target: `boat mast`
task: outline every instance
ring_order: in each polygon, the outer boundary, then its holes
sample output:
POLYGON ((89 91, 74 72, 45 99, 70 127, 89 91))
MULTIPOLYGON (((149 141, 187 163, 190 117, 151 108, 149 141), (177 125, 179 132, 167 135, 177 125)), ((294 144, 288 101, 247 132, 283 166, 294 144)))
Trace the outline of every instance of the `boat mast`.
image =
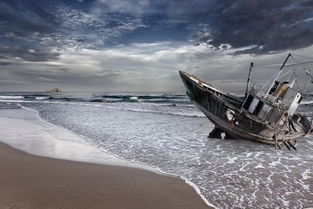
POLYGON ((252 68, 254 65, 252 61, 250 65, 249 72, 246 86, 245 97, 246 98, 248 94, 251 77, 251 74, 252 68))
POLYGON ((291 55, 290 52, 287 57, 281 67, 280 67, 279 71, 275 77, 271 85, 270 85, 268 90, 265 95, 267 96, 269 93, 272 87, 275 83, 275 82, 279 77, 282 71, 282 70, 284 67, 286 63, 291 55))

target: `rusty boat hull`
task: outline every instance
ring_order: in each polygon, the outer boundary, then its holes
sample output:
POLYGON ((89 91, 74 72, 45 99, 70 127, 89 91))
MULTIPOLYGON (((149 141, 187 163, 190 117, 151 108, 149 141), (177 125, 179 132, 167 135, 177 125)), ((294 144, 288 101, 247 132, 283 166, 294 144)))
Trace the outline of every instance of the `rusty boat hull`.
POLYGON ((267 123, 252 115, 249 112, 242 108, 244 103, 243 99, 234 96, 223 92, 208 84, 202 81, 198 78, 185 72, 179 71, 182 80, 186 89, 186 93, 190 99, 200 111, 202 111, 211 122, 215 124, 215 128, 208 137, 221 138, 221 133, 225 132, 225 138, 239 138, 256 141, 268 144, 277 145, 284 144, 289 148, 294 147, 298 140, 312 131, 312 124, 305 116, 298 114, 294 115, 287 126, 281 127, 267 123))

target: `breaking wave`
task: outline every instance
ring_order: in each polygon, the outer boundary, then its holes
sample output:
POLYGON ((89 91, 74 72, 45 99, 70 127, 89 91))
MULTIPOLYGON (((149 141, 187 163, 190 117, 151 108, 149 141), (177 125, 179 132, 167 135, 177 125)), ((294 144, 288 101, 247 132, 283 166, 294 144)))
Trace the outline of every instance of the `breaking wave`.
POLYGON ((0 99, 13 100, 18 100, 26 98, 23 96, 10 96, 2 95, 4 96, 0 96, 0 99))

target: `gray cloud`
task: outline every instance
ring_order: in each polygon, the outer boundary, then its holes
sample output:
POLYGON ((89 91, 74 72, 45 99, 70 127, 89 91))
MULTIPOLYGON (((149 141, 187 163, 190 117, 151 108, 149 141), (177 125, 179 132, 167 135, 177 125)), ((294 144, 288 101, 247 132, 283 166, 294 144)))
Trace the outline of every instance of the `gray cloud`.
POLYGON ((83 9, 73 5, 64 3, 58 0, 54 1, 45 0, 39 1, 25 0, 21 1, 17 0, 4 0, 0 2, 0 41, 1 45, 0 50, 0 56, 9 57, 19 57, 28 61, 47 61, 60 58, 57 49, 76 48, 74 49, 91 48, 99 48, 109 45, 111 38, 116 38, 124 34, 145 26, 140 18, 129 16, 121 16, 117 14, 107 14, 105 13, 99 14, 87 8, 83 9))
MULTIPOLYGON (((184 89, 178 74, 178 70, 183 70, 195 75, 221 89, 227 91, 243 91, 250 62, 252 61, 256 64, 253 70, 252 81, 262 85, 275 73, 279 66, 273 67, 268 65, 277 64, 281 64, 287 54, 259 55, 261 56, 244 55, 232 56, 233 49, 227 50, 214 50, 204 46, 193 46, 187 43, 181 42, 159 42, 157 43, 149 43, 122 45, 100 49, 64 50, 60 51, 61 55, 58 60, 29 62, 21 59, 0 59, 0 61, 12 63, 0 68, 1 73, 0 84, 0 90, 16 90, 20 89, 32 91, 44 90, 56 87, 66 90, 96 90, 117 91, 132 91, 145 89, 145 91, 183 91, 184 89)), ((301 50, 296 50, 295 53, 303 55, 312 54, 313 47, 309 47, 301 50)), ((301 83, 305 77, 299 77, 301 83)), ((305 69, 298 73, 305 73, 305 69)))
POLYGON ((117 0, 113 1, 109 0, 97 0, 93 9, 98 13, 108 12, 130 14, 138 16, 151 12, 151 4, 150 0, 142 0, 134 2, 129 0, 117 0))
POLYGON ((312 54, 312 38, 312 10, 313 4, 311 0, 301 0, 297 1, 285 0, 260 1, 252 0, 194 0, 176 1, 161 0, 157 1, 147 0, 138 1, 138 5, 129 0, 110 1, 106 0, 87 1, 45 0, 40 1, 22 0, 1 0, 0 5, 0 69, 1 73, 0 84, 1 90, 7 89, 14 90, 42 90, 58 87, 67 90, 94 90, 102 88, 108 90, 145 90, 149 91, 184 90, 177 71, 184 70, 196 75, 212 84, 232 90, 243 90, 250 61, 255 61, 256 69, 252 78, 261 83, 269 78, 272 73, 265 73, 258 67, 271 63, 280 63, 286 54, 263 55, 274 52, 279 52, 290 49, 305 55, 312 54), (198 30, 194 37, 201 43, 196 47, 187 42, 188 34, 198 30), (180 34, 187 39, 177 39, 180 34), (156 39, 164 34, 165 39, 156 39), (299 48, 306 49, 302 52, 299 48), (135 41, 131 42, 132 37, 135 41))
POLYGON ((39 1, 2 0, 0 4, 0 19, 1 33, 0 40, 2 44, 0 55, 20 57, 25 60, 38 61, 57 59, 59 54, 52 49, 59 48, 100 48, 120 43, 118 38, 137 29, 148 27, 161 27, 165 28, 176 27, 181 25, 191 31, 196 31, 192 36, 198 43, 205 43, 217 49, 234 48, 244 48, 240 50, 236 50, 236 54, 261 54, 279 52, 283 50, 303 48, 313 44, 313 1, 305 0, 294 1, 290 0, 267 0, 263 1, 251 0, 229 0, 223 1, 209 0, 161 1, 143 0, 139 1, 135 4, 129 0, 119 0, 115 1, 103 0, 98 0, 91 3, 85 9, 57 1, 52 2, 47 0, 39 1), (149 21, 162 24, 153 26, 149 25, 149 21), (35 53, 29 52, 35 49, 35 53))
POLYGON ((114 38, 119 37, 126 33, 131 32, 137 29, 145 26, 143 23, 141 18, 135 17, 128 15, 122 15, 109 13, 102 7, 100 12, 98 11, 99 7, 97 5, 96 9, 91 8, 84 12, 82 9, 74 9, 70 7, 62 5, 64 6, 59 6, 56 10, 56 12, 62 21, 61 26, 63 33, 64 31, 65 36, 63 39, 63 46, 73 48, 73 47, 84 48, 99 48, 107 46, 111 44, 110 41, 114 38))
POLYGON ((59 23, 58 19, 48 8, 52 8, 51 2, 47 0, 39 1, 31 1, 27 0, 23 1, 13 0, 4 0, 0 2, 0 25, 1 29, 0 36, 0 55, 6 57, 19 57, 25 60, 34 61, 41 61, 55 59, 58 57, 58 53, 54 52, 40 41, 44 37, 46 37, 57 30, 59 23), (41 6, 45 4, 45 7, 41 6))
POLYGON ((291 0, 266 0, 262 1, 252 0, 232 0, 222 4, 222 6, 212 10, 207 16, 211 20, 204 28, 202 24, 203 30, 195 35, 200 41, 218 48, 222 44, 230 44, 233 48, 250 47, 237 53, 247 53, 258 54, 276 52, 284 50, 301 48, 309 46, 313 44, 313 8, 312 1, 304 0, 295 1, 291 0))
MULTIPOLYGON (((58 24, 58 20, 53 13, 47 9, 52 7, 51 2, 47 0, 37 1, 23 0, 25 1, 13 0, 2 0, 0 3, 0 18, 2 25, 8 29, 17 30, 15 29, 19 28, 21 32, 25 33, 34 32, 50 32, 55 30, 55 28, 58 24), (11 24, 4 24, 9 23, 11 24), (45 7, 42 6, 45 5, 45 7)), ((10 31, 15 32, 17 31, 10 31)))
POLYGON ((135 3, 131 0, 117 0, 113 1, 109 0, 97 0, 93 5, 94 10, 100 13, 107 12, 115 13, 128 14, 142 17, 152 15, 161 15, 176 19, 186 19, 190 20, 192 18, 196 19, 203 16, 204 14, 207 15, 208 11, 212 11, 212 7, 216 7, 218 0, 192 0, 176 1, 160 0, 156 1, 152 0, 139 0, 135 3))
POLYGON ((105 0, 99 0, 95 2, 94 7, 99 13, 106 12, 125 14, 141 17, 147 17, 155 15, 159 15, 165 25, 171 26, 172 22, 182 24, 190 30, 195 31, 192 38, 199 43, 205 43, 217 49, 230 47, 237 48, 245 48, 240 51, 236 51, 236 54, 255 54, 276 53, 281 51, 301 48, 309 46, 313 44, 313 3, 309 0, 266 0, 262 1, 254 0, 226 0, 222 1, 212 0, 197 0, 169 1, 161 0, 157 1, 147 0, 140 0, 135 4, 130 0, 119 0, 115 1, 105 0))

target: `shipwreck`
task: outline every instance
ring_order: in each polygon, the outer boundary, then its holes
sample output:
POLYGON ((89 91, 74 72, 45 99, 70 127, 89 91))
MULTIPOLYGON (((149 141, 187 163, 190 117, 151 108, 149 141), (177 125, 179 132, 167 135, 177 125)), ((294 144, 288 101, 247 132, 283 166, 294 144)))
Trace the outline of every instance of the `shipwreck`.
POLYGON ((281 81, 281 76, 287 61, 293 55, 289 54, 282 65, 270 81, 266 88, 257 88, 254 86, 250 86, 251 71, 254 63, 251 63, 246 88, 246 92, 244 97, 238 97, 222 91, 203 81, 196 77, 185 72, 179 71, 182 80, 186 89, 186 94, 199 110, 203 112, 210 121, 216 125, 209 135, 210 138, 222 138, 222 132, 225 138, 239 138, 261 142, 268 144, 274 145, 280 149, 283 143, 289 149, 296 149, 296 145, 299 139, 312 132, 313 128, 312 118, 306 115, 298 113, 297 110, 303 98, 303 96, 299 90, 293 87, 297 78, 292 72, 288 79, 281 81))

